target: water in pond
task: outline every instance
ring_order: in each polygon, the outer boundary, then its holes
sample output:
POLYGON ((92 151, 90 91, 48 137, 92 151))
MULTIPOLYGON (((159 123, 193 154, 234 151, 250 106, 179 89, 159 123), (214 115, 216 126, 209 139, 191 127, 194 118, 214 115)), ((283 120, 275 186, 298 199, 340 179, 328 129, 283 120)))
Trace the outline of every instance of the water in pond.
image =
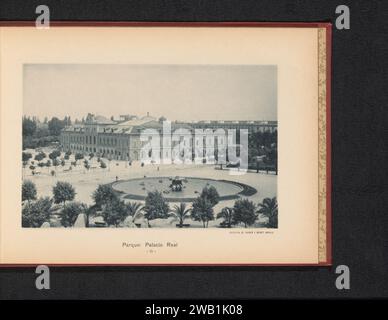
POLYGON ((183 187, 181 191, 172 191, 170 187, 172 183, 173 178, 165 177, 149 177, 122 181, 112 184, 114 189, 123 193, 127 194, 127 198, 140 199, 144 199, 148 192, 157 190, 163 194, 165 198, 180 201, 191 201, 199 195, 204 187, 208 187, 212 186, 216 188, 221 198, 235 196, 243 190, 242 186, 233 182, 200 178, 189 178, 181 177, 183 187))

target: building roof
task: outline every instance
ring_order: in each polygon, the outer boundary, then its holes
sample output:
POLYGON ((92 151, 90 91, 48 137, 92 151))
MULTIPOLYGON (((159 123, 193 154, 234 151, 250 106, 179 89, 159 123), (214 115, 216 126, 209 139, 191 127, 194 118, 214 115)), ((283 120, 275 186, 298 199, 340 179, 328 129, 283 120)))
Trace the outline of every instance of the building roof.
MULTIPOLYGON (((99 115, 88 114, 86 118, 85 123, 72 125, 65 128, 64 131, 82 132, 85 131, 85 125, 92 124, 100 125, 98 131, 100 132, 124 134, 130 134, 139 133, 143 130, 148 129, 152 129, 161 130, 163 127, 163 123, 159 121, 155 118, 148 115, 141 118, 133 117, 132 119, 125 121, 113 121, 103 116, 99 115)), ((218 121, 210 120, 205 121, 194 121, 190 122, 178 121, 171 122, 171 130, 175 130, 180 128, 191 129, 197 124, 208 125, 216 124, 223 125, 237 124, 275 126, 277 126, 277 121, 238 121, 222 120, 218 121)))
POLYGON ((116 122, 103 116, 99 115, 95 115, 89 114, 86 119, 85 122, 87 124, 107 124, 105 125, 112 124, 116 124, 116 122))
POLYGON ((130 126, 130 127, 146 125, 148 122, 148 124, 151 122, 159 123, 153 118, 144 117, 140 119, 134 119, 119 123, 117 126, 130 126))

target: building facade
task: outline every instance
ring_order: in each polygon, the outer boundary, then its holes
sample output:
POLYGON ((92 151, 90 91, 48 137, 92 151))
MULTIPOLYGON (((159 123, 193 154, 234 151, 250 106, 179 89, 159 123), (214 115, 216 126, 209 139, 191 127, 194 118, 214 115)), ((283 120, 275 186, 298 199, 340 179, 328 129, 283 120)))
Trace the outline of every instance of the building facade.
MULTIPOLYGON (((120 116, 119 120, 113 120, 100 116, 89 114, 84 122, 85 123, 68 126, 62 130, 60 138, 61 149, 64 151, 70 151, 76 153, 88 154, 92 153, 97 156, 107 158, 113 160, 140 160, 148 156, 144 154, 146 142, 150 145, 153 135, 160 136, 164 128, 163 123, 148 115, 141 118, 134 116, 120 116), (141 138, 141 134, 147 131, 148 141, 141 138)), ((174 135, 172 139, 159 138, 156 148, 154 143, 149 155, 151 157, 156 154, 160 157, 169 156, 162 154, 162 150, 172 149, 172 157, 175 157, 178 151, 183 158, 185 150, 194 150, 195 147, 205 148, 208 143, 205 137, 203 143, 195 137, 196 130, 210 130, 213 132, 219 132, 218 129, 229 130, 235 129, 238 133, 240 129, 247 129, 249 134, 257 132, 277 132, 277 121, 214 121, 180 122, 176 121, 171 123, 171 133, 174 135), (179 146, 182 150, 176 148, 179 146)), ((216 136, 213 148, 217 149, 220 144, 226 144, 227 142, 216 136)))

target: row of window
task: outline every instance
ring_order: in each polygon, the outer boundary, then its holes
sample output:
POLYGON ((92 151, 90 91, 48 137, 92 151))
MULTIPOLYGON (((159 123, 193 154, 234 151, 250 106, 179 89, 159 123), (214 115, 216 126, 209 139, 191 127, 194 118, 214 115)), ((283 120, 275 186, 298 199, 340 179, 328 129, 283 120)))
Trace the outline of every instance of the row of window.
POLYGON ((77 152, 77 151, 84 152, 94 152, 94 153, 98 152, 100 154, 98 155, 111 156, 117 156, 126 155, 128 158, 129 156, 129 152, 125 153, 123 153, 120 151, 112 149, 97 149, 94 147, 86 147, 79 145, 70 145, 70 150, 77 152))
MULTIPOLYGON (((96 145, 97 141, 97 137, 95 136, 88 136, 74 135, 66 136, 67 135, 63 136, 63 143, 71 143, 88 144, 92 144, 96 145)), ((125 146, 129 147, 129 139, 124 139, 126 140, 109 137, 98 137, 98 144, 103 145, 117 146, 118 145, 125 146)))
POLYGON ((90 147, 79 145, 70 145, 70 148, 73 150, 83 152, 83 151, 88 152, 96 152, 96 148, 94 147, 90 147))

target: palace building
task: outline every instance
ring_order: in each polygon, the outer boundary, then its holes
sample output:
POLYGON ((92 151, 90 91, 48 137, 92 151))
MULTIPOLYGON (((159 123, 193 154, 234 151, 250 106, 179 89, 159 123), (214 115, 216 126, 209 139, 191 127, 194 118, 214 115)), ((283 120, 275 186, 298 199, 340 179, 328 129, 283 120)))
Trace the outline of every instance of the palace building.
MULTIPOLYGON (((132 115, 121 115, 118 120, 109 119, 98 115, 88 114, 85 120, 82 124, 75 124, 66 127, 61 131, 60 142, 63 151, 70 151, 73 153, 93 154, 110 159, 123 160, 139 160, 145 158, 140 152, 144 152, 143 147, 147 141, 142 141, 141 137, 141 133, 147 130, 156 134, 161 134, 163 130, 163 122, 148 115, 140 118, 132 115)), ((168 143, 173 147, 178 144, 183 140, 188 141, 189 146, 195 146, 194 133, 196 129, 200 129, 204 130, 209 129, 215 131, 219 129, 229 130, 234 129, 238 131, 241 129, 247 129, 249 133, 260 132, 273 132, 277 131, 277 121, 212 121, 182 122, 176 121, 171 123, 171 133, 175 133, 178 128, 181 136, 180 142, 175 140, 165 142, 164 138, 160 140, 160 149, 168 143)))

